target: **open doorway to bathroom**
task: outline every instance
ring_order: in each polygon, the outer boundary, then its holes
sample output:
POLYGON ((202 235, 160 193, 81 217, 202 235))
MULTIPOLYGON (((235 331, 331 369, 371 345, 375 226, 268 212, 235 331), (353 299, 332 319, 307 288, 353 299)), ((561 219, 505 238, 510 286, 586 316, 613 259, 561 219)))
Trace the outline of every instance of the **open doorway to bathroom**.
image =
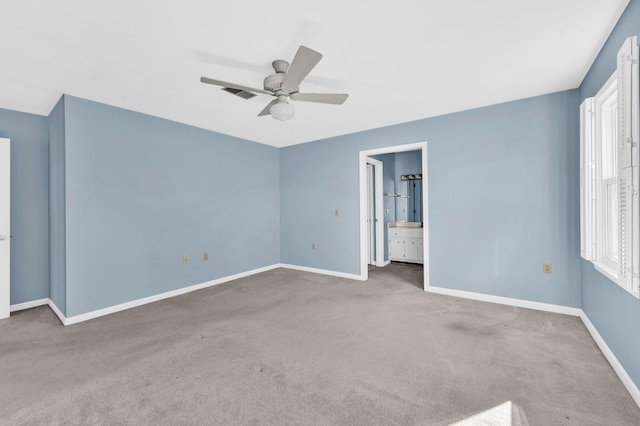
POLYGON ((370 268, 372 273, 380 268, 393 269, 403 268, 416 270, 422 269, 421 287, 426 290, 429 284, 428 199, 427 142, 413 143, 361 151, 359 156, 360 184, 360 227, 361 279, 368 279, 370 268), (370 238, 376 227, 372 226, 370 217, 372 210, 371 204, 372 197, 382 201, 382 215, 375 216, 381 228, 382 238, 370 238), (375 162, 381 164, 380 169, 384 171, 382 186, 371 185, 372 171, 371 165, 375 162), (369 262, 373 253, 380 253, 375 262, 369 262), (394 265, 392 268, 387 267, 392 261, 394 265), (375 244, 375 249, 370 244, 375 244))

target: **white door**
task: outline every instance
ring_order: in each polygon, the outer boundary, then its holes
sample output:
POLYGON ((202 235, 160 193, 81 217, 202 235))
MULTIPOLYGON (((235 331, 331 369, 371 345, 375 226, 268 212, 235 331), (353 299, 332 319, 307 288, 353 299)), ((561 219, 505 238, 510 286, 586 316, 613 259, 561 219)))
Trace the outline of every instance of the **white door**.
POLYGON ((9 139, 0 138, 0 318, 5 318, 9 317, 10 309, 10 143, 9 139))
POLYGON ((384 261, 384 246, 385 242, 384 233, 383 202, 383 162, 372 158, 366 158, 366 173, 367 231, 367 240, 368 246, 367 255, 369 264, 381 267, 385 266, 384 261))
POLYGON ((371 164, 367 164, 367 217, 369 257, 369 264, 375 264, 375 244, 374 240, 375 236, 374 225, 374 189, 373 168, 371 164))

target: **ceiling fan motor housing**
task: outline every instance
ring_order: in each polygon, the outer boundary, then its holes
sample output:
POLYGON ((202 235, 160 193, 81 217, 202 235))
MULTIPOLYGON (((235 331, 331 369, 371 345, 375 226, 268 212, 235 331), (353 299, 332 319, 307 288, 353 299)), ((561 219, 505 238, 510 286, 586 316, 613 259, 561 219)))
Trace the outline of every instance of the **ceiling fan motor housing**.
POLYGON ((268 76, 264 79, 263 85, 265 90, 268 90, 277 93, 281 91, 282 83, 285 79, 286 73, 289 67, 289 62, 280 59, 272 62, 272 65, 276 73, 268 76))

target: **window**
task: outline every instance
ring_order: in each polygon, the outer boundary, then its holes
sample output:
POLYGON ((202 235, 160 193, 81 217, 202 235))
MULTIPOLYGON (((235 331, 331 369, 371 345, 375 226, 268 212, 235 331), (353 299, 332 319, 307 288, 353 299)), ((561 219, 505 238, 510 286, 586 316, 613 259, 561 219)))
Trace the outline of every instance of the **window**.
POLYGON ((640 254, 638 241, 640 213, 638 209, 638 128, 639 115, 638 104, 638 50, 636 36, 626 40, 618 55, 618 62, 616 71, 594 97, 585 99, 580 108, 581 125, 580 130, 580 149, 581 191, 580 195, 581 227, 581 256, 593 263, 595 268, 635 296, 640 297, 638 279, 640 254))
POLYGON ((596 246, 597 260, 601 268, 605 268, 610 274, 615 276, 620 267, 618 248, 619 238, 618 225, 619 217, 618 213, 619 207, 618 198, 617 133, 617 80, 615 73, 595 97, 595 127, 596 145, 595 156, 599 161, 599 166, 595 167, 596 175, 595 187, 596 195, 596 216, 601 218, 596 229, 596 246))

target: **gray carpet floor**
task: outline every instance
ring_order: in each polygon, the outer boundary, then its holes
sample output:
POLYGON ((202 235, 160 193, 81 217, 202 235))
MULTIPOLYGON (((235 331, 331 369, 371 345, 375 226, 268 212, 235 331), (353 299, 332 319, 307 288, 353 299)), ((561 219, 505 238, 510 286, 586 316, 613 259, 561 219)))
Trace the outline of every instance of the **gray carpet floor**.
POLYGON ((513 404, 513 425, 640 425, 640 411, 578 318, 425 293, 421 288, 422 268, 417 265, 394 264, 371 271, 369 282, 361 282, 284 269, 278 269, 64 328, 47 306, 14 313, 11 318, 0 322, 0 424, 246 424, 445 425, 458 422, 505 403, 513 404))

